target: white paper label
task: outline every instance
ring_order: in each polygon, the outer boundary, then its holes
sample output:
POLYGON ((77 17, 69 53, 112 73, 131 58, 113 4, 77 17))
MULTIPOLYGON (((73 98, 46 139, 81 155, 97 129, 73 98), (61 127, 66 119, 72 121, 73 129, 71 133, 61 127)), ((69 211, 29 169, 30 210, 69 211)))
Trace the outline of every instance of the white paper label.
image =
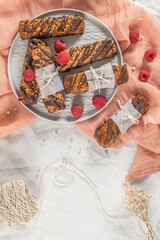
MULTIPOLYGON (((47 81, 48 83, 49 78, 47 78, 44 80, 39 80, 38 83, 42 96, 42 98, 46 98, 45 97, 56 93, 64 89, 63 86, 62 82, 60 78, 59 74, 57 75, 52 77, 51 81, 50 81, 49 85, 46 85, 47 81)), ((51 73, 54 73, 56 69, 55 64, 54 64, 47 66, 43 68, 37 69, 35 70, 35 74, 36 78, 44 76, 51 73)))
MULTIPOLYGON (((114 72, 113 72, 111 63, 106 63, 108 64, 105 64, 99 67, 94 69, 97 75, 98 76, 103 78, 107 80, 106 81, 102 79, 99 79, 100 87, 100 89, 110 88, 114 88, 115 84, 115 77, 114 72)), ((95 84, 94 78, 92 73, 91 70, 86 70, 85 72, 88 82, 89 86, 89 90, 94 91, 92 90, 97 90, 95 84)))
MULTIPOLYGON (((120 130, 122 134, 127 131, 127 129, 133 125, 134 124, 133 121, 132 121, 124 114, 123 110, 119 109, 116 113, 111 116, 111 118, 116 124, 120 130)), ((135 108, 132 104, 132 100, 131 99, 124 105, 123 105, 129 112, 133 117, 133 118, 138 119, 141 115, 135 108)))

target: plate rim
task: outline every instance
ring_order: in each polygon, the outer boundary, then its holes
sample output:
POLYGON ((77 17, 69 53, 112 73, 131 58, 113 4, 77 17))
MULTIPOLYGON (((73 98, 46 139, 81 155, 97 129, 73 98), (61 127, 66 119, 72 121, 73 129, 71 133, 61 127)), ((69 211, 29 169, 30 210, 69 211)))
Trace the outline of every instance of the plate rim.
MULTIPOLYGON (((18 100, 19 99, 19 95, 17 95, 16 91, 14 88, 12 81, 10 80, 11 78, 11 71, 10 67, 11 57, 12 50, 17 37, 18 37, 19 34, 20 36, 19 31, 14 38, 14 39, 11 45, 9 52, 7 64, 7 69, 9 78, 9 82, 16 97, 18 101, 30 112, 34 115, 40 118, 45 119, 49 121, 61 124, 70 124, 82 122, 88 120, 93 117, 97 115, 106 108, 109 104, 114 98, 118 90, 119 86, 116 86, 116 88, 111 98, 107 101, 106 105, 97 112, 86 118, 82 120, 79 118, 75 121, 58 121, 50 119, 48 119, 45 117, 41 116, 30 109, 22 102, 18 100)), ((59 8, 57 9, 49 10, 40 14, 36 15, 33 19, 35 19, 41 17, 42 17, 42 15, 58 11, 73 11, 79 13, 88 15, 94 18, 106 28, 107 28, 109 32, 110 32, 116 43, 116 45, 118 49, 120 60, 121 65, 123 65, 123 60, 122 53, 120 47, 116 38, 112 32, 108 27, 107 25, 106 25, 99 19, 93 15, 87 12, 76 9, 66 8, 59 8)))

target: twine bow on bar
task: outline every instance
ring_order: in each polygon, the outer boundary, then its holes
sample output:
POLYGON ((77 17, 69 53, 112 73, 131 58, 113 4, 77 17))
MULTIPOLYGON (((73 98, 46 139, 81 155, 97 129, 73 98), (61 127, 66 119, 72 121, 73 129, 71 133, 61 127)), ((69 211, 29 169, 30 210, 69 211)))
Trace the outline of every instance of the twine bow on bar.
POLYGON ((99 90, 100 93, 100 80, 99 82, 100 79, 109 83, 111 83, 111 80, 108 80, 100 76, 96 73, 95 69, 92 69, 94 68, 90 66, 90 70, 93 76, 94 81, 95 85, 95 90, 99 90))
POLYGON ((44 89, 47 85, 48 87, 54 77, 58 75, 59 73, 59 67, 58 67, 54 70, 56 71, 42 76, 36 77, 36 79, 39 83, 39 81, 43 81, 46 80, 47 81, 44 85, 44 86, 40 88, 43 89, 44 89))
POLYGON ((118 100, 119 105, 121 110, 122 110, 124 117, 130 119, 133 123, 134 124, 138 124, 139 122, 139 120, 133 117, 131 113, 127 110, 127 108, 121 105, 120 100, 118 100))

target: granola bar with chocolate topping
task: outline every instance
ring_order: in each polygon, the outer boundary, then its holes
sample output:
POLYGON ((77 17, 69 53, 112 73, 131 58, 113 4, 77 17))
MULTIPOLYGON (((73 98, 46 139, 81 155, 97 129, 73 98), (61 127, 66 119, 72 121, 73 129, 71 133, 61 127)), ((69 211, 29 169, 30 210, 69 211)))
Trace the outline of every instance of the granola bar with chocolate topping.
MULTIPOLYGON (((72 93, 76 93, 89 91, 89 86, 87 77, 85 71, 77 73, 76 73, 64 76, 63 81, 63 83, 66 94, 72 93)), ((118 85, 125 83, 128 81, 128 75, 127 66, 125 63, 122 67, 122 65, 114 67, 113 66, 113 71, 115 75, 115 86, 118 85)))
MULTIPOLYGON (((105 148, 112 144, 118 137, 122 134, 119 128, 116 123, 112 120, 112 117, 106 121, 103 125, 96 130, 95 134, 95 138, 96 140, 99 144, 100 145, 105 148)), ((146 98, 140 95, 136 95, 136 97, 132 99, 132 104, 134 107, 141 115, 145 113, 148 109, 149 108, 149 104, 146 98)))
POLYGON ((104 59, 109 58, 113 56, 117 53, 116 45, 114 39, 110 38, 106 38, 106 39, 100 41, 94 42, 80 46, 76 47, 66 51, 67 52, 70 54, 70 59, 67 63, 63 65, 59 65, 59 64, 57 61, 57 54, 53 56, 56 66, 59 66, 59 71, 62 72, 68 71, 68 70, 83 66, 87 64, 90 64, 94 62, 99 61, 104 59))
POLYGON ((79 34, 84 32, 85 27, 84 20, 81 16, 75 16, 65 16, 53 18, 50 17, 46 18, 39 18, 31 20, 24 20, 20 21, 19 26, 19 32, 22 39, 28 39, 36 37, 37 38, 45 38, 61 36, 72 34, 79 34))
MULTIPOLYGON (((32 57, 33 61, 32 60, 32 65, 35 70, 38 69, 54 64, 52 57, 50 48, 46 45, 42 44, 43 45, 34 45, 31 52, 32 57)), ((65 104, 64 98, 63 91, 61 91, 54 94, 47 96, 43 99, 43 102, 47 110, 51 113, 59 111, 65 109, 66 105, 65 104)))
POLYGON ((41 45, 45 44, 45 43, 39 40, 36 40, 36 42, 33 38, 32 40, 30 40, 28 44, 27 51, 24 62, 23 66, 23 70, 21 82, 19 96, 19 100, 23 102, 24 104, 28 105, 32 105, 37 103, 37 100, 39 96, 39 87, 37 82, 36 79, 34 79, 31 81, 25 81, 23 73, 29 68, 32 68, 32 60, 31 51, 33 46, 33 42, 36 45, 42 44, 41 45))

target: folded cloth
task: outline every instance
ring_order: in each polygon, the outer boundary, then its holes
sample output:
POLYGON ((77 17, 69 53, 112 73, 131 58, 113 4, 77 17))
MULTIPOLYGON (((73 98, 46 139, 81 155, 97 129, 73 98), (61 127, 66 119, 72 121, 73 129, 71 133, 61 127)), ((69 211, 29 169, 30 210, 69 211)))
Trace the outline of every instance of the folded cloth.
POLYGON ((160 23, 143 8, 127 0, 93 0, 86 3, 86 0, 51 1, 39 0, 6 0, 1 4, 0 13, 0 27, 1 31, 0 38, 0 69, 1 75, 0 82, 1 86, 0 91, 0 138, 27 124, 36 118, 20 104, 14 95, 9 84, 7 73, 7 60, 9 49, 18 30, 19 21, 23 19, 29 19, 45 11, 57 8, 73 8, 88 12, 100 19, 108 26, 116 37, 120 45, 123 55, 124 62, 127 63, 130 77, 128 83, 120 86, 115 98, 100 114, 86 121, 75 124, 78 128, 90 137, 94 138, 95 130, 119 108, 117 100, 119 99, 122 105, 138 93, 139 93, 148 99, 151 107, 148 111, 141 119, 138 125, 132 127, 114 143, 110 146, 115 149, 118 149, 131 141, 138 142, 138 147, 136 157, 133 165, 129 173, 126 177, 126 182, 155 172, 160 171, 160 124, 160 113, 159 115, 160 107, 160 87, 159 76, 160 72, 159 68, 160 52, 160 23), (157 57, 151 62, 145 60, 144 55, 145 50, 153 48, 157 53, 157 57), (138 81, 139 72, 143 69, 150 72, 151 76, 147 83, 138 81), (140 33, 141 41, 135 44, 130 42, 128 34, 132 31, 136 31, 140 33), (132 66, 137 67, 133 73, 132 66))

